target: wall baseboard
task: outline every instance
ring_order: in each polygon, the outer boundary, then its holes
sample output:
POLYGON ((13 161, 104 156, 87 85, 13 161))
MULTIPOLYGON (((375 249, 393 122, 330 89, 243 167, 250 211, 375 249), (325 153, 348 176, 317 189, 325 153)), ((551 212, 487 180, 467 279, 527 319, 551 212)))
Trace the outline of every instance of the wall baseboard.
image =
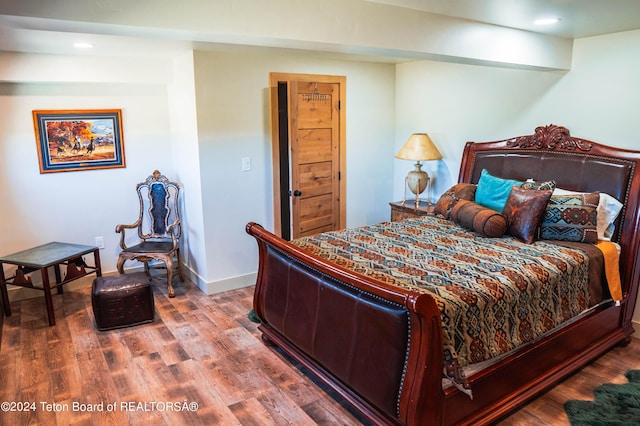
POLYGON ((198 274, 186 265, 183 265, 183 270, 189 279, 201 290, 207 295, 211 295, 227 291, 255 285, 257 276, 257 272, 238 276, 216 281, 207 282, 198 274))
POLYGON ((215 294, 231 290, 252 286, 256 284, 257 273, 252 273, 244 275, 233 277, 226 279, 208 283, 205 293, 209 295, 215 294))

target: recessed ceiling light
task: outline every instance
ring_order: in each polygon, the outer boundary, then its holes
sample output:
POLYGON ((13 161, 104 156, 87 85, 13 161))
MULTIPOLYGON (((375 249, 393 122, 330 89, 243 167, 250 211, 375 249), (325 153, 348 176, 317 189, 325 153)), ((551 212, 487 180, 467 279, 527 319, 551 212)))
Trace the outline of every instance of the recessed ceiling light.
POLYGON ((558 23, 562 19, 558 18, 541 18, 543 19, 538 19, 534 21, 534 24, 537 25, 550 25, 558 23))
POLYGON ((72 45, 76 48, 83 49, 89 49, 94 47, 95 46, 91 43, 83 42, 77 42, 72 45))

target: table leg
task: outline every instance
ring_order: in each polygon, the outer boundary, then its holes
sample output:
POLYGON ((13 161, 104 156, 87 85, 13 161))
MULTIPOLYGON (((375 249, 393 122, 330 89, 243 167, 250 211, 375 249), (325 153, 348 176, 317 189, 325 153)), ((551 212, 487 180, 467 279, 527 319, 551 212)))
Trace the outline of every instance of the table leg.
POLYGON ((95 271, 97 277, 101 277, 101 264, 100 260, 99 249, 96 248, 93 252, 94 255, 95 271))
POLYGON ((11 316, 11 310, 9 302, 8 294, 6 286, 6 282, 4 272, 4 264, 0 261, 0 299, 2 299, 2 305, 4 312, 5 317, 11 316))
POLYGON ((61 285, 60 284, 62 281, 61 275, 60 266, 59 264, 55 264, 54 267, 55 279, 56 277, 57 293, 59 294, 63 294, 63 289, 61 285))
POLYGON ((49 323, 50 327, 51 326, 55 325, 55 318, 52 297, 49 279, 48 272, 47 268, 45 267, 40 269, 42 276, 43 285, 43 289, 45 294, 45 298, 49 323))

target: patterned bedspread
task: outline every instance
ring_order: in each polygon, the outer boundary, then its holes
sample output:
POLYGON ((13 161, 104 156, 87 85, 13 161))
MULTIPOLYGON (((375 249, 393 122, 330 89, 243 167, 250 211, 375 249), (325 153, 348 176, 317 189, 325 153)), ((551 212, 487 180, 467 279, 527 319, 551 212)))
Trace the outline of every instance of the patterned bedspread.
POLYGON ((590 296, 588 282, 589 258, 585 252, 542 241, 527 245, 510 236, 499 238, 484 238, 447 220, 430 216, 398 222, 389 222, 302 238, 292 242, 321 257, 380 280, 405 288, 430 293, 435 297, 441 313, 444 334, 445 358, 453 357, 462 366, 487 360, 505 353, 538 337, 588 308, 590 296))

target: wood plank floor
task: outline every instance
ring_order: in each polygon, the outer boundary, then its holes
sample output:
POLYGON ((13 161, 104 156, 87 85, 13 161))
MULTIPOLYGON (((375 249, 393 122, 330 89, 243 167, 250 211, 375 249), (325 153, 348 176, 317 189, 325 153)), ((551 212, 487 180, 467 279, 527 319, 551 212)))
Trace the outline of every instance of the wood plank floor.
MULTIPOLYGON (((5 319, 0 352, 0 402, 29 403, 29 411, 0 411, 0 425, 80 425, 85 424, 220 425, 359 425, 361 421, 277 353, 262 344, 256 325, 246 318, 252 303, 252 287, 207 296, 190 283, 176 283, 177 298, 169 299, 160 278, 155 278, 154 285, 156 318, 155 323, 104 332, 95 331, 91 306, 89 280, 86 286, 53 297, 57 323, 53 328, 48 326, 43 298, 29 299, 12 303, 13 315, 5 319)), ((606 382, 625 382, 623 374, 627 369, 640 368, 640 341, 634 339, 631 345, 613 350, 501 422, 500 425, 568 425, 562 404, 569 399, 591 399, 593 387, 606 382)))

